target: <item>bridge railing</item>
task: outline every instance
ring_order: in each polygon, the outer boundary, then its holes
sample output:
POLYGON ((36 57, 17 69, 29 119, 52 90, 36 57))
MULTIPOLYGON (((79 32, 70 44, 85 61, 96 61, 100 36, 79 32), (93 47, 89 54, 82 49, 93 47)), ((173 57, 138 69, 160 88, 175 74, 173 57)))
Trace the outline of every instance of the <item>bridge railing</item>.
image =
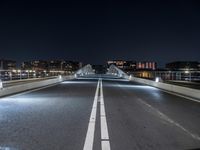
POLYGON ((80 69, 76 72, 75 73, 75 77, 83 76, 95 74, 95 72, 90 64, 86 65, 80 69))
POLYGON ((58 71, 52 70, 47 71, 45 70, 40 71, 34 70, 23 70, 17 69, 19 70, 12 69, 14 70, 0 70, 0 79, 3 81, 9 81, 18 80, 29 79, 46 78, 55 77, 59 75, 69 75, 73 74, 73 72, 57 70, 58 71))
POLYGON ((193 70, 189 70, 175 71, 161 71, 153 70, 155 71, 147 70, 142 70, 140 71, 134 71, 130 73, 132 75, 139 78, 144 78, 148 79, 155 80, 156 77, 158 77, 162 79, 164 81, 172 80, 187 81, 198 81, 199 83, 200 79, 200 71, 196 70, 197 71, 193 70))
POLYGON ((107 74, 122 78, 124 78, 128 79, 129 77, 126 73, 114 65, 111 65, 108 69, 107 74))

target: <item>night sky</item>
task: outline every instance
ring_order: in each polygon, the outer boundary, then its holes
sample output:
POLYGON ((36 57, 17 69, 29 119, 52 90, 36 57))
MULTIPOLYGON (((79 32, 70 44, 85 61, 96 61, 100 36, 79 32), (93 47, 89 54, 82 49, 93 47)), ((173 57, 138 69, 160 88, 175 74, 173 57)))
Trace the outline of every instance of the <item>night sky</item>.
POLYGON ((200 2, 191 0, 167 1, 137 1, 139 2, 99 0, 99 1, 94 0, 88 1, 82 0, 78 1, 74 0, 67 2, 57 0, 53 1, 42 1, 28 0, 18 1, 0 0, 0 58, 9 59, 13 59, 19 61, 38 59, 61 59, 81 61, 85 63, 101 64, 110 59, 119 59, 156 61, 162 66, 167 62, 178 60, 185 60, 200 61, 200 2))

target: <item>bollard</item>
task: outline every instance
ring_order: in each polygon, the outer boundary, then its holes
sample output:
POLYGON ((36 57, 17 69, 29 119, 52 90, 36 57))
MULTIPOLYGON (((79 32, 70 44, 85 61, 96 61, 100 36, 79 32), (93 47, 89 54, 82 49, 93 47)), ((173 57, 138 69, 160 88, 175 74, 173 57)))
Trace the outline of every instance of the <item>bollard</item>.
POLYGON ((3 83, 1 79, 0 80, 0 90, 4 89, 3 88, 3 83))

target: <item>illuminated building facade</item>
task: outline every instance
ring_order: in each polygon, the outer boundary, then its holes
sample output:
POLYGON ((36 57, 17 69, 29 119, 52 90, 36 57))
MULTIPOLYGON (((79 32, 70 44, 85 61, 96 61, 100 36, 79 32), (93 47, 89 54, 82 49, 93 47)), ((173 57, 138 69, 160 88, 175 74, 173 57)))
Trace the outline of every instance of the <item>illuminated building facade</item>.
POLYGON ((109 66, 112 65, 112 64, 116 66, 124 71, 129 72, 136 70, 136 61, 131 61, 117 60, 111 60, 107 62, 108 67, 109 66))
POLYGON ((177 61, 173 62, 166 64, 166 69, 174 71, 186 71, 184 70, 193 71, 200 70, 200 66, 199 62, 195 61, 177 61))
POLYGON ((10 60, 6 60, 2 59, 1 61, 0 59, 0 70, 11 70, 16 69, 16 61, 10 60))
POLYGON ((47 61, 39 60, 33 60, 35 61, 30 61, 24 62, 22 63, 21 68, 23 70, 29 70, 42 71, 47 70, 48 65, 47 61))
POLYGON ((56 60, 45 61, 41 60, 33 60, 35 61, 30 61, 24 62, 22 63, 21 68, 23 70, 27 70, 44 71, 64 71, 73 72, 77 70, 81 67, 82 67, 82 63, 74 61, 70 61, 56 60))
POLYGON ((145 61, 141 61, 143 62, 137 62, 136 65, 136 69, 139 70, 156 70, 157 68, 157 63, 155 62, 145 61))

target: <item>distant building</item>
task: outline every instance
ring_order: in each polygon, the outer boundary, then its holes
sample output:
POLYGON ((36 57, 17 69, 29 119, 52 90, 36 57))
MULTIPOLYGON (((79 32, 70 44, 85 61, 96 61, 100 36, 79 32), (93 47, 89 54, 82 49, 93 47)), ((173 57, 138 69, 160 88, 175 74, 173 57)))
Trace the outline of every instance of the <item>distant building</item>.
POLYGON ((35 61, 30 61, 24 62, 22 63, 21 68, 23 70, 32 70, 39 71, 43 71, 48 69, 48 65, 47 61, 39 60, 33 60, 35 61))
POLYGON ((82 63, 75 61, 63 61, 62 64, 62 70, 65 71, 70 72, 74 72, 81 68, 82 67, 82 63))
POLYGON ((143 61, 141 62, 137 62, 136 65, 136 69, 139 70, 156 70, 157 68, 157 63, 155 62, 143 61))
POLYGON ((74 61, 70 61, 56 60, 45 61, 43 60, 33 60, 35 61, 30 61, 24 62, 22 63, 21 68, 23 70, 34 70, 39 72, 42 71, 51 71, 55 72, 60 71, 75 72, 77 70, 82 67, 82 63, 74 61))
POLYGON ((48 61, 48 70, 53 71, 59 71, 63 70, 64 62, 65 61, 59 60, 50 60, 52 61, 48 61))
POLYGON ((109 66, 113 64, 114 65, 121 69, 123 69, 124 65, 126 62, 127 61, 119 60, 111 60, 107 62, 108 67, 109 66))
POLYGON ((11 70, 16 69, 16 61, 10 60, 6 60, 2 59, 1 61, 0 59, 0 69, 3 70, 11 70))
POLYGON ((126 72, 130 72, 136 70, 136 61, 131 61, 117 60, 111 60, 107 62, 108 67, 109 66, 113 64, 114 65, 126 72))
POLYGON ((50 62, 49 60, 48 66, 48 70, 55 71, 59 71, 74 72, 78 70, 78 69, 82 67, 82 63, 75 61, 55 60, 51 60, 50 62))
POLYGON ((166 64, 166 69, 174 71, 187 71, 185 70, 192 71, 199 70, 199 62, 195 61, 176 61, 174 62, 173 62, 166 64))

